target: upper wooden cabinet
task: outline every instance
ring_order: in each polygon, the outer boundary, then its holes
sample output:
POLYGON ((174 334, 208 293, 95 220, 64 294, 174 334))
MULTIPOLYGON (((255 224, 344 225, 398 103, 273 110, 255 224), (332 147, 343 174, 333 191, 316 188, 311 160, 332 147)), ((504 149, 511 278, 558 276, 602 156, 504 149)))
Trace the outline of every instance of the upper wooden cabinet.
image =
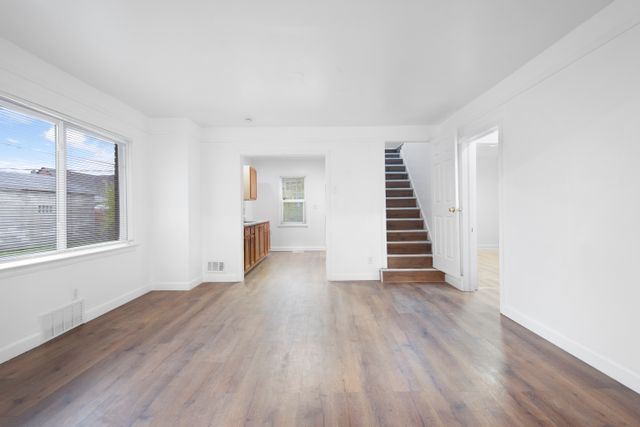
POLYGON ((246 165, 243 167, 244 187, 244 200, 257 200, 257 173, 255 168, 251 166, 246 165))

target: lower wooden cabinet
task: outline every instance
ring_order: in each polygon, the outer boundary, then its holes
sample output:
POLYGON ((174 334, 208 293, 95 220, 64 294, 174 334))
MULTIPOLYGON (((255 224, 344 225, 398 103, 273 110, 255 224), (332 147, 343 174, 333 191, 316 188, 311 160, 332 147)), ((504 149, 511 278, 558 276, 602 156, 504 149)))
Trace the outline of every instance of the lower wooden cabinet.
POLYGON ((270 250, 270 226, 269 222, 266 222, 253 225, 248 225, 244 227, 244 269, 245 273, 250 270, 267 256, 270 250))

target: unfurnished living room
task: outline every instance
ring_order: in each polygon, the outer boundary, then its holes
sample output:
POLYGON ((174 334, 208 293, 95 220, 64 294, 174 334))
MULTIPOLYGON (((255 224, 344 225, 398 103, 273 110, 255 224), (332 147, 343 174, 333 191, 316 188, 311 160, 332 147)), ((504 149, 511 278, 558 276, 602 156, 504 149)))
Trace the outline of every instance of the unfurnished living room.
POLYGON ((0 5, 0 426, 640 426, 640 221, 640 0, 273 0, 91 0, 1 0, 0 5))

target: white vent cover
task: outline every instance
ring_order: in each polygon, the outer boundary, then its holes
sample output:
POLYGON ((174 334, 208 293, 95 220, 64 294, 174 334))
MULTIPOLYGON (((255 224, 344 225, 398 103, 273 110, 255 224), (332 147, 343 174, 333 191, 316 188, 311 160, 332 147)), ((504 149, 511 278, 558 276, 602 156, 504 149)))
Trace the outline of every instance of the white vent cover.
POLYGON ((80 299, 46 314, 41 315, 40 317, 42 328, 42 334, 43 340, 49 340, 74 328, 84 323, 84 301, 80 299))
POLYGON ((215 261, 211 261, 209 262, 208 263, 208 272, 223 272, 224 270, 224 262, 215 261))

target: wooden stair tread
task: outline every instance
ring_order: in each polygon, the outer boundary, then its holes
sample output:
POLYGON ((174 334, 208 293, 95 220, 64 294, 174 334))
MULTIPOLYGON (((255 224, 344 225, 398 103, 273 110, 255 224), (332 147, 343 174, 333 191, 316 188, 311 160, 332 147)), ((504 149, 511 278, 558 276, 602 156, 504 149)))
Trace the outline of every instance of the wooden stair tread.
POLYGON ((381 271, 382 281, 385 283, 442 283, 445 281, 445 277, 444 273, 434 268, 415 268, 411 269, 384 269, 381 271))

